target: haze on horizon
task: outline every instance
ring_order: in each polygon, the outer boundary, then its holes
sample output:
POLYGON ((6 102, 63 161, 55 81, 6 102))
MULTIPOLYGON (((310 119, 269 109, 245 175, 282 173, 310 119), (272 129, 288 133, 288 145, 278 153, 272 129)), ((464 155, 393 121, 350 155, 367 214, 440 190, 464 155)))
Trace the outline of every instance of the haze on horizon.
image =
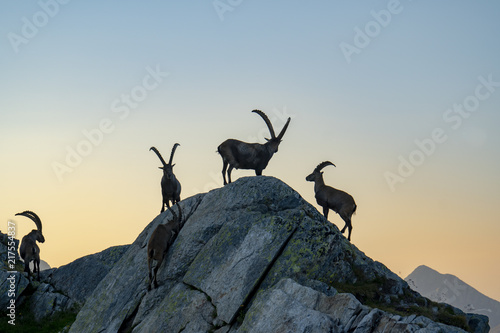
MULTIPOLYGON (((500 3, 493 1, 442 1, 437 4, 420 1, 319 2, 311 3, 218 0, 192 4, 119 2, 93 3, 62 0, 42 0, 35 2, 5 2, 1 9, 0 145, 0 231, 5 232, 8 221, 16 221, 19 240, 35 226, 31 221, 14 214, 29 209, 41 216, 46 243, 40 245, 42 259, 56 267, 111 246, 130 243, 159 212, 161 203, 159 159, 148 149, 155 145, 167 159, 175 141, 181 144, 174 157, 174 171, 182 185, 181 199, 222 186, 222 161, 215 148, 227 138, 263 143, 269 135, 263 120, 250 111, 258 108, 270 116, 278 132, 289 115, 292 119, 283 141, 263 174, 283 180, 316 207, 312 184, 304 180, 317 164, 328 159, 338 166, 324 168, 325 183, 351 193, 359 207, 353 219, 352 244, 404 278, 421 264, 457 276, 490 297, 500 300, 499 236, 500 162, 500 45, 495 42, 500 35, 500 3)), ((331 213, 329 220, 341 228, 343 223, 338 215, 331 213)), ((234 170, 233 180, 254 172, 234 170)))

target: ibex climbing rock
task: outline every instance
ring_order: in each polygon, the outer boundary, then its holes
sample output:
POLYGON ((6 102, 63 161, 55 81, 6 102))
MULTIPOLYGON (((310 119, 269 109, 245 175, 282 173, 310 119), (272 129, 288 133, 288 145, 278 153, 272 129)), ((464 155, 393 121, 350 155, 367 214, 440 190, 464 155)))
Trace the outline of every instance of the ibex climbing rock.
POLYGON ((331 165, 335 166, 332 162, 326 161, 319 164, 310 175, 306 176, 307 181, 315 182, 314 187, 315 197, 318 204, 323 207, 323 211, 325 218, 328 218, 329 209, 331 209, 340 215, 341 218, 345 221, 345 225, 341 231, 343 234, 347 227, 349 231, 348 238, 350 242, 352 229, 351 218, 356 211, 357 207, 353 198, 351 195, 345 192, 326 185, 324 182, 322 169, 326 166, 331 165))
POLYGON ((180 201, 181 185, 177 179, 173 172, 173 167, 176 165, 172 163, 173 158, 176 148, 181 144, 175 143, 172 149, 168 165, 163 158, 160 153, 155 147, 151 147, 150 150, 153 150, 159 158, 163 165, 163 166, 158 168, 163 169, 163 175, 161 180, 162 198, 162 205, 161 212, 165 211, 165 205, 169 208, 170 206, 169 201, 172 201, 173 206, 180 201))
POLYGON ((36 242, 44 243, 45 239, 42 233, 42 224, 40 219, 34 212, 30 211, 25 211, 14 215, 19 216, 23 216, 27 217, 33 221, 36 225, 38 229, 33 229, 32 231, 22 238, 20 249, 20 255, 24 262, 25 266, 24 271, 28 273, 28 279, 30 279, 30 270, 29 265, 32 260, 34 262, 34 266, 33 273, 37 273, 37 279, 40 280, 40 249, 36 242))
POLYGON ((175 214, 174 210, 169 207, 168 209, 172 212, 173 218, 165 224, 159 224, 153 232, 148 243, 147 251, 148 259, 148 269, 149 279, 148 290, 151 290, 151 284, 153 284, 153 288, 157 288, 157 273, 170 247, 179 233, 182 226, 182 212, 179 204, 177 204, 179 211, 179 217, 175 214), (156 260, 156 266, 152 269, 153 260, 156 260))
POLYGON ((290 122, 291 118, 289 118, 278 136, 276 136, 272 125, 268 117, 261 110, 253 110, 252 112, 259 114, 265 122, 270 132, 271 138, 266 140, 268 141, 264 144, 254 143, 248 143, 233 139, 228 139, 218 146, 218 151, 222 158, 223 162, 223 167, 222 172, 224 181, 224 185, 231 183, 231 173, 233 168, 240 169, 246 169, 255 170, 256 175, 258 176, 262 175, 262 172, 267 166, 274 153, 278 152, 278 147, 290 122), (228 183, 226 180, 226 171, 227 169, 228 183))

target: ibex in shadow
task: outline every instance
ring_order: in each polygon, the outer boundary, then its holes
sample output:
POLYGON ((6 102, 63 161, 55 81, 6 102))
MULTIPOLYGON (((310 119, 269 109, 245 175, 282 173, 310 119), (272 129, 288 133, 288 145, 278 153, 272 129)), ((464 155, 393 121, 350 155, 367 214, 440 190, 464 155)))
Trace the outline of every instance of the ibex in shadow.
POLYGON ((340 232, 344 233, 346 228, 349 230, 348 237, 349 242, 350 240, 352 228, 351 219, 357 208, 354 200, 352 196, 345 192, 326 185, 325 184, 323 178, 323 172, 320 171, 326 166, 331 165, 335 166, 332 162, 326 161, 319 164, 310 175, 306 176, 307 181, 315 182, 314 187, 315 197, 319 205, 323 207, 323 212, 326 219, 328 218, 329 209, 331 209, 340 215, 346 224, 340 232))
POLYGON ((148 243, 147 251, 148 259, 148 269, 149 279, 148 290, 151 290, 151 284, 153 284, 153 288, 157 288, 157 273, 170 247, 179 233, 181 228, 182 218, 182 212, 179 204, 177 204, 179 211, 179 216, 176 215, 173 209, 168 208, 172 213, 173 219, 168 221, 166 224, 159 224, 153 232, 148 243), (153 260, 156 260, 156 266, 152 269, 153 260))
POLYGON ((172 201, 173 206, 180 201, 181 185, 175 176, 173 172, 173 168, 175 164, 172 163, 173 158, 176 148, 181 144, 175 143, 172 149, 168 165, 163 158, 160 153, 155 147, 151 147, 150 150, 153 150, 159 158, 163 165, 163 166, 158 168, 163 169, 163 175, 161 180, 162 198, 162 205, 161 212, 165 211, 165 204, 169 209, 169 201, 172 201))
POLYGON ((233 168, 240 169, 248 169, 255 170, 256 175, 258 176, 262 175, 262 171, 266 168, 273 154, 278 151, 278 147, 290 122, 290 116, 278 136, 276 136, 272 125, 268 117, 261 110, 253 110, 252 112, 259 114, 265 122, 270 132, 271 137, 265 144, 253 143, 248 143, 233 139, 228 139, 218 146, 218 151, 222 158, 223 162, 223 167, 222 172, 225 186, 228 182, 226 180, 226 169, 227 171, 228 180, 231 184, 231 173, 233 168))
POLYGON ((25 211, 14 215, 19 216, 24 216, 30 218, 36 224, 37 228, 33 230, 25 236, 22 239, 20 247, 20 255, 24 262, 25 266, 24 271, 28 273, 28 279, 30 279, 30 270, 29 265, 32 260, 34 262, 34 266, 33 273, 37 273, 37 279, 40 280, 40 249, 36 242, 44 243, 45 239, 42 233, 42 224, 40 219, 34 212, 30 211, 25 211))

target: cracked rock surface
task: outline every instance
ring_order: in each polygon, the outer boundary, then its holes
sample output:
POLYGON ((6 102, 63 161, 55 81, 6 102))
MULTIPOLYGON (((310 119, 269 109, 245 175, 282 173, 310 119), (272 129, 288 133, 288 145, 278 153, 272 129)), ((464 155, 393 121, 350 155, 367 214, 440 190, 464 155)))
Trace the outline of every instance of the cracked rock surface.
MULTIPOLYGON (((267 332, 465 332, 459 328, 435 322, 419 314, 411 314, 411 307, 428 304, 420 295, 411 291, 406 283, 382 264, 372 260, 345 239, 336 226, 325 220, 319 212, 291 188, 276 178, 262 176, 242 178, 221 188, 183 200, 180 204, 185 222, 158 272, 158 288, 148 292, 147 241, 158 224, 166 222, 172 215, 167 210, 152 221, 129 247, 87 299, 69 332, 267 332), (399 311, 402 315, 379 310, 373 303, 399 311), (368 299, 372 306, 365 304, 368 299)), ((334 214, 332 220, 339 221, 334 214)))

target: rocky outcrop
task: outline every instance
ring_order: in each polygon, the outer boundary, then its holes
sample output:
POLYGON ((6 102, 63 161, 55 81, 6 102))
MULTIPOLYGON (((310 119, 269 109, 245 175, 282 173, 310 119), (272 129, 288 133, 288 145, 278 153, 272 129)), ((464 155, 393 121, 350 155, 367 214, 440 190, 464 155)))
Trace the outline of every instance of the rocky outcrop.
POLYGON ((384 332, 461 332, 465 330, 486 333, 487 319, 474 316, 477 325, 471 328, 472 319, 459 310, 446 305, 433 303, 411 290, 405 282, 380 263, 373 261, 344 238, 337 227, 325 220, 316 209, 302 199, 298 193, 277 179, 263 176, 242 178, 222 188, 186 199, 180 203, 186 221, 158 272, 159 287, 148 292, 148 281, 146 248, 149 237, 159 223, 164 223, 172 214, 168 211, 162 213, 149 224, 101 281, 87 299, 69 332, 219 332, 384 332))
POLYGON ((69 264, 57 268, 44 271, 41 274, 41 283, 35 285, 36 289, 32 295, 26 295, 30 305, 30 309, 34 316, 35 320, 39 321, 43 319, 54 315, 61 312, 76 312, 82 307, 86 300, 105 276, 128 248, 128 245, 124 246, 120 246, 112 247, 98 253, 80 258, 69 264))
POLYGON ((99 283, 109 272, 114 265, 128 249, 128 245, 112 247, 98 253, 80 258, 69 264, 53 269, 43 271, 40 279, 50 285, 61 294, 68 298, 68 303, 64 310, 77 309, 82 307, 88 296, 90 296, 99 283))
MULTIPOLYGON (((11 298, 8 293, 13 285, 17 309, 26 302, 34 320, 38 321, 62 312, 77 312, 83 305, 87 298, 128 248, 127 245, 113 247, 96 254, 83 257, 67 265, 43 271, 40 274, 41 281, 32 280, 31 286, 25 273, 15 272, 2 260, 0 270, 0 306, 4 310, 11 298)), ((0 233, 0 247, 2 258, 7 256, 7 236, 0 233)), ((18 256, 16 247, 16 269, 22 271, 24 266, 18 256)), ((19 241, 15 240, 18 246, 19 241)))
POLYGON ((271 289, 259 295, 246 316, 238 332, 259 332, 263 333, 272 332, 348 332, 364 333, 389 332, 414 332, 424 328, 426 332, 462 332, 464 331, 434 322, 426 317, 413 315, 404 317, 388 313, 375 308, 371 308, 363 305, 351 294, 343 293, 328 296, 315 290, 301 285, 290 279, 283 279, 271 289))

